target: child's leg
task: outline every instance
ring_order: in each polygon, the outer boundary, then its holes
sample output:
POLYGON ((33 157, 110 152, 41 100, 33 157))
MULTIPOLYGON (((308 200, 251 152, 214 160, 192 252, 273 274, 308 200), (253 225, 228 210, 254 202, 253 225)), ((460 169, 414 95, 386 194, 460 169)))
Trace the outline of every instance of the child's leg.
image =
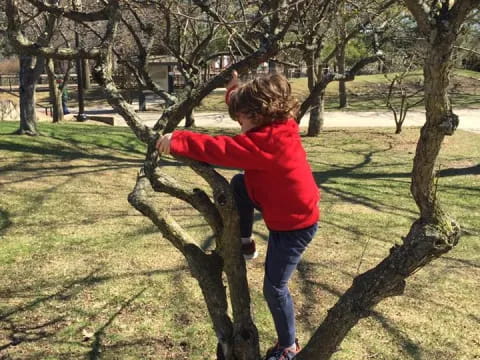
POLYGON ((253 218, 255 206, 248 195, 247 189, 246 188, 243 174, 237 174, 232 178, 231 183, 239 214, 241 244, 242 246, 241 250, 245 260, 252 260, 258 256, 255 243, 252 238, 253 218))
POLYGON ((252 234, 253 225, 254 205, 248 195, 246 188, 243 174, 236 174, 231 180, 231 184, 236 202, 239 214, 240 222, 240 234, 242 238, 250 238, 252 234))
POLYGON ((279 345, 282 348, 291 347, 295 342, 295 337, 296 331, 295 327, 294 306, 288 287, 288 282, 293 272, 296 268, 301 258, 301 256, 313 237, 317 228, 316 223, 313 227, 296 231, 280 232, 271 231, 269 236, 267 253, 265 265, 265 272, 263 292, 273 317, 278 337, 279 345))

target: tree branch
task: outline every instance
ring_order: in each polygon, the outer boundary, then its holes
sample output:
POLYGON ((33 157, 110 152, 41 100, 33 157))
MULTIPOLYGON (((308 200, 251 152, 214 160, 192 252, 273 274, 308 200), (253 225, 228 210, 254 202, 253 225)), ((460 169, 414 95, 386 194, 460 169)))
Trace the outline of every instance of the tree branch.
POLYGON ((147 177, 140 174, 137 178, 136 184, 132 192, 128 197, 128 200, 131 205, 145 216, 149 218, 159 229, 162 233, 164 237, 168 239, 182 254, 185 254, 187 246, 192 245, 197 246, 195 242, 185 230, 169 215, 167 211, 158 209, 155 203, 151 199, 151 186, 147 177))
POLYGON ((67 10, 63 8, 52 5, 46 5, 43 1, 39 0, 26 0, 31 4, 41 11, 45 11, 50 13, 54 15, 64 17, 74 21, 81 22, 89 22, 104 21, 108 20, 108 6, 100 10, 94 12, 88 13, 81 12, 72 10, 67 10))
POLYGON ((315 84, 309 95, 303 102, 300 107, 299 114, 297 120, 298 122, 303 117, 310 107, 316 97, 318 97, 326 88, 329 83, 333 81, 353 81, 357 73, 364 67, 369 64, 382 59, 381 56, 376 55, 370 57, 364 58, 359 61, 347 72, 345 74, 341 74, 330 72, 323 74, 319 83, 315 84))
POLYGON ((422 33, 426 36, 429 34, 432 28, 429 18, 429 8, 425 9, 422 5, 422 0, 404 0, 406 5, 409 9, 412 14, 415 18, 419 28, 422 33))
POLYGON ((452 219, 449 223, 433 225, 424 223, 418 219, 412 226, 402 246, 397 245, 390 249, 390 254, 374 268, 358 276, 354 279, 351 287, 340 297, 335 305, 328 311, 327 316, 303 350, 295 358, 299 360, 327 360, 331 357, 352 327, 356 325, 360 319, 368 316, 375 305, 387 297, 402 295, 405 287, 405 279, 432 261, 452 249, 458 242, 460 235, 460 228, 452 219))
POLYGON ((223 231, 223 225, 218 210, 205 192, 197 188, 192 189, 182 186, 174 179, 161 172, 159 169, 150 165, 151 168, 145 167, 145 172, 151 183, 153 189, 157 192, 163 192, 186 202, 200 212, 212 229, 215 237, 220 236, 223 231))

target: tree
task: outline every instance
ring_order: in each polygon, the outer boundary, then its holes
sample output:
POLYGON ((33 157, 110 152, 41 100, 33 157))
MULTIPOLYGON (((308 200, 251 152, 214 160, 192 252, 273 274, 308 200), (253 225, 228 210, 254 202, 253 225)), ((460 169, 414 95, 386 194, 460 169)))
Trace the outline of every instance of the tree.
MULTIPOLYGON (((259 359, 258 334, 250 312, 250 300, 243 258, 240 253, 238 218, 232 194, 228 182, 210 166, 178 157, 208 183, 212 191, 212 196, 199 189, 192 189, 163 173, 154 146, 158 136, 153 130, 141 124, 117 89, 111 74, 114 55, 113 43, 124 11, 132 9, 119 6, 117 1, 111 0, 104 8, 88 13, 71 12, 67 9, 49 8, 45 10, 78 21, 106 21, 103 40, 99 47, 87 49, 57 49, 35 46, 25 38, 20 37, 14 26, 9 26, 9 36, 15 46, 24 53, 67 59, 90 58, 96 61, 95 76, 106 92, 109 102, 122 114, 137 137, 148 145, 146 159, 138 175, 135 187, 129 197, 130 203, 156 225, 162 233, 185 257, 191 272, 201 288, 218 341, 217 359, 259 359), (206 254, 187 231, 179 225, 166 209, 161 209, 152 197, 152 192, 163 192, 183 200, 199 211, 211 228, 216 242, 216 250, 206 254), (233 316, 228 313, 228 299, 222 276, 224 272, 229 289, 233 316)), ((431 1, 432 8, 426 9, 416 0, 405 0, 415 17, 427 43, 425 67, 427 121, 422 131, 413 165, 412 194, 420 210, 419 218, 413 223, 402 244, 395 245, 388 256, 375 267, 355 278, 350 288, 342 295, 315 332, 305 348, 295 357, 300 360, 329 359, 352 328, 360 319, 369 315, 371 309, 383 299, 403 293, 407 277, 436 258, 452 249, 459 240, 460 230, 459 225, 441 209, 434 186, 434 164, 444 136, 454 132, 457 118, 452 114, 446 91, 451 54, 459 31, 467 15, 480 5, 480 0, 463 0, 449 7, 449 1, 431 1)), ((221 25, 241 47, 246 56, 216 77, 204 83, 195 79, 192 83, 191 97, 186 99, 170 98, 172 103, 157 126, 165 131, 176 123, 206 95, 214 88, 223 84, 232 70, 244 71, 274 56, 280 47, 283 38, 294 21, 288 10, 299 3, 266 1, 252 8, 245 6, 254 16, 248 23, 254 31, 248 42, 241 31, 236 32, 217 11, 221 5, 198 0, 194 2, 210 20, 221 25)), ((11 10, 15 10, 16 0, 7 0, 11 10)))
MULTIPOLYGON (((345 49, 349 42, 353 39, 370 23, 396 2, 392 0, 387 0, 379 3, 373 2, 375 6, 373 10, 361 14, 360 21, 355 22, 348 32, 342 31, 342 37, 337 39, 335 45, 324 54, 325 43, 334 36, 329 31, 334 20, 337 10, 331 2, 325 2, 323 7, 318 5, 316 1, 304 2, 296 8, 297 22, 294 31, 296 38, 290 46, 297 49, 301 52, 307 67, 308 85, 310 93, 301 105, 299 117, 300 120, 310 108, 310 117, 307 136, 317 136, 323 127, 324 117, 325 89, 331 81, 352 81, 355 75, 365 66, 380 59, 380 54, 361 58, 347 71, 337 72, 331 70, 329 64, 334 58, 340 56, 343 65, 345 49)), ((346 27, 342 24, 342 30, 346 27)))
POLYGON ((419 99, 415 99, 423 90, 423 86, 420 85, 415 91, 411 91, 408 84, 405 83, 406 78, 415 62, 415 57, 408 59, 404 59, 407 63, 404 70, 399 73, 393 74, 393 78, 389 79, 389 75, 385 74, 386 79, 391 81, 390 82, 389 90, 386 96, 386 106, 393 112, 396 129, 395 134, 400 134, 407 114, 409 110, 423 102, 423 96, 419 99), (396 101, 398 97, 400 101, 396 101))

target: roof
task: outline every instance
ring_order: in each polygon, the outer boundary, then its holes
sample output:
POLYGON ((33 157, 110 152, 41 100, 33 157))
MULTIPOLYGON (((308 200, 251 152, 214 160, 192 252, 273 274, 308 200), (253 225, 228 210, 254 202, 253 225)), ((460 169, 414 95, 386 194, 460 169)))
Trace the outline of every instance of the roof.
POLYGON ((178 60, 175 57, 167 55, 157 55, 153 56, 149 56, 148 59, 148 63, 151 64, 159 64, 170 65, 174 65, 178 64, 178 60))

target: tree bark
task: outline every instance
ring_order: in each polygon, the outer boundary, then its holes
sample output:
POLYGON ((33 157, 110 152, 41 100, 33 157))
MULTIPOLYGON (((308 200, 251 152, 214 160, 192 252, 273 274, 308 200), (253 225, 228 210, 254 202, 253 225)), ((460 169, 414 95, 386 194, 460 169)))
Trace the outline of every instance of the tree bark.
MULTIPOLYGON (((374 268, 355 278, 351 287, 340 298, 333 308, 329 310, 327 316, 304 349, 295 359, 301 360, 329 360, 351 328, 363 317, 368 316, 371 309, 383 299, 403 293, 406 278, 436 258, 449 251, 458 243, 461 233, 459 225, 442 210, 436 196, 436 189, 434 183, 434 167, 444 136, 453 134, 459 120, 452 112, 447 92, 451 62, 451 56, 458 29, 445 22, 441 15, 437 15, 434 22, 423 23, 421 27, 428 42, 424 71, 426 100, 425 104, 427 113, 426 122, 422 129, 414 160, 411 186, 412 194, 420 210, 420 218, 414 222, 402 245, 397 245, 392 248, 388 257, 374 268)), ((422 13, 416 0, 407 0, 407 4, 419 23, 430 17, 422 13)), ((453 23, 461 24, 461 22, 451 9, 447 17, 453 23)), ((467 3, 480 5, 480 1, 472 0, 454 5, 469 7, 467 3)), ((463 11, 464 17, 469 12, 463 11)))
MULTIPOLYGON (((50 97, 52 106, 52 115, 54 123, 60 122, 64 120, 63 107, 62 109, 61 91, 57 83, 55 72, 54 62, 53 59, 47 59, 46 69, 48 76, 50 97)), ((62 82, 62 86, 66 86, 64 82, 62 82)))
MULTIPOLYGON (((344 80, 340 80, 339 83, 339 108, 345 108, 348 106, 348 102, 346 86, 346 81, 344 80)), ((344 74, 346 69, 345 64, 345 45, 344 45, 339 48, 339 51, 337 57, 338 72, 341 74, 344 74)))
POLYGON ((185 117, 185 126, 186 128, 190 128, 195 126, 195 119, 193 113, 193 109, 192 109, 188 111, 185 117))
POLYGON ((83 89, 87 90, 90 89, 91 85, 91 71, 90 64, 88 59, 83 59, 82 62, 82 72, 83 82, 82 80, 83 85, 83 89))
MULTIPOLYGON (((346 54, 347 39, 346 24, 346 8, 345 1, 342 0, 339 5, 339 13, 337 17, 338 37, 338 49, 336 54, 336 58, 338 67, 338 71, 340 74, 344 74, 346 69, 345 62, 346 54)), ((346 80, 339 80, 339 108, 346 108, 348 104, 347 103, 346 80)))
POLYGON ((324 96, 325 92, 323 90, 319 95, 314 98, 311 107, 309 123, 308 127, 307 136, 314 137, 318 136, 323 129, 324 123, 324 114, 325 116, 324 107, 324 101, 325 103, 324 96))
POLYGON ((20 87, 19 86, 20 94, 20 126, 15 134, 38 135, 36 112, 35 106, 36 102, 36 85, 44 67, 45 59, 42 57, 24 56, 20 56, 20 71, 19 75, 20 87))

